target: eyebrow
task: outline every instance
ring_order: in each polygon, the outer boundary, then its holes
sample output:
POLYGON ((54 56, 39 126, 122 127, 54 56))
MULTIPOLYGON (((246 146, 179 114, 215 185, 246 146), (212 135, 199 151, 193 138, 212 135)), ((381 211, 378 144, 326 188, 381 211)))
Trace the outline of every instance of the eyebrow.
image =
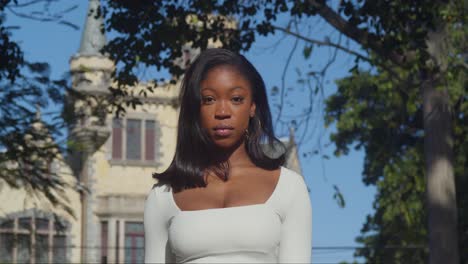
MULTIPOLYGON (((240 86, 236 86, 231 88, 228 90, 231 91, 238 89, 242 89, 244 90, 247 88, 240 86)), ((204 87, 206 88, 202 88, 201 91, 208 90, 212 90, 214 91, 215 89, 208 87, 204 87)))

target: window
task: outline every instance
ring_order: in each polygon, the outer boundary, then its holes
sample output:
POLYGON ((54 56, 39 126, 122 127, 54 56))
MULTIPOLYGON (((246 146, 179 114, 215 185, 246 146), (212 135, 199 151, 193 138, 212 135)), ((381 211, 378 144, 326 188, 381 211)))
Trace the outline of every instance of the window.
POLYGON ((101 263, 107 263, 108 257, 108 222, 106 221, 101 221, 101 263))
POLYGON ((122 129, 123 125, 121 120, 119 119, 114 118, 113 120, 112 137, 112 158, 115 159, 122 159, 122 142, 123 136, 122 129))
POLYGON ((126 158, 129 160, 140 160, 141 158, 141 120, 132 119, 128 119, 127 121, 126 134, 126 147, 127 151, 126 152, 126 158))
POLYGON ((120 242, 119 244, 120 238, 120 222, 118 219, 116 222, 116 242, 115 249, 116 247, 115 254, 116 263, 119 263, 120 249, 120 242))
POLYGON ((112 159, 116 161, 120 160, 150 162, 156 160, 157 142, 156 138, 158 135, 156 121, 152 120, 128 118, 129 119, 118 119, 114 118, 112 130, 112 159))
POLYGON ((125 222, 125 263, 144 263, 144 232, 143 223, 139 222, 125 222))
POLYGON ((151 120, 146 120, 145 131, 145 160, 151 161, 155 159, 155 139, 156 135, 155 130, 155 121, 151 120))
POLYGON ((66 263, 66 237, 62 231, 61 224, 57 223, 51 218, 21 217, 2 221, 0 228, 0 263, 9 263, 13 262, 20 263, 66 263))

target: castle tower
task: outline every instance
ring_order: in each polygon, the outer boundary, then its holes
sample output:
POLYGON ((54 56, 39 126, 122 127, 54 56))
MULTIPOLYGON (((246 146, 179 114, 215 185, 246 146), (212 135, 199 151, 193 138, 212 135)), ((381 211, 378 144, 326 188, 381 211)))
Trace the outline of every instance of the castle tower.
POLYGON ((129 92, 129 97, 121 100, 138 99, 143 103, 133 108, 125 108, 125 116, 117 118, 114 113, 108 113, 108 102, 113 99, 108 88, 116 85, 110 77, 115 68, 114 63, 100 51, 107 41, 102 29, 103 20, 98 11, 100 7, 100 0, 90 0, 79 51, 70 61, 72 77, 72 90, 69 96, 69 112, 72 116, 69 136, 74 154, 70 155, 70 165, 82 185, 81 198, 81 261, 87 263, 139 263, 143 261, 143 212, 145 198, 155 181, 151 176, 155 171, 161 171, 167 167, 174 153, 178 110, 178 86, 168 82, 157 86, 152 93, 148 92, 146 96, 139 96, 153 83, 139 83, 132 87, 125 87, 129 92))
POLYGON ((95 249, 100 247, 98 220, 94 213, 97 203, 97 194, 95 186, 96 179, 93 154, 105 143, 111 133, 106 121, 106 101, 109 95, 108 88, 111 84, 111 74, 114 69, 114 63, 100 52, 102 47, 106 44, 106 40, 103 29, 103 20, 100 15, 100 0, 90 0, 80 46, 78 53, 70 59, 70 65, 72 77, 72 92, 69 96, 74 117, 69 132, 72 145, 71 165, 81 185, 81 235, 81 261, 87 263, 97 263, 101 261, 95 249))

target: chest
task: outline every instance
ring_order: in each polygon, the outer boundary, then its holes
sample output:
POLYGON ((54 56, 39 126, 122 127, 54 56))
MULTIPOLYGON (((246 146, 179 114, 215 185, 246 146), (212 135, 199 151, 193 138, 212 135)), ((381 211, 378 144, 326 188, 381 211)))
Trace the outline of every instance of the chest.
POLYGON ((172 218, 169 227, 169 239, 173 253, 174 253, 179 261, 201 258, 221 254, 226 254, 238 252, 251 252, 257 254, 274 256, 280 240, 281 234, 281 222, 280 218, 271 207, 265 204, 259 204, 245 206, 226 208, 218 208, 194 211, 183 211, 172 218))
POLYGON ((271 174, 258 174, 254 176, 248 174, 244 175, 236 175, 226 182, 219 180, 210 180, 205 188, 195 188, 186 190, 173 194, 174 200, 179 208, 184 211, 195 210, 202 210, 207 209, 233 207, 265 203, 273 193, 279 181, 280 175, 271 174))

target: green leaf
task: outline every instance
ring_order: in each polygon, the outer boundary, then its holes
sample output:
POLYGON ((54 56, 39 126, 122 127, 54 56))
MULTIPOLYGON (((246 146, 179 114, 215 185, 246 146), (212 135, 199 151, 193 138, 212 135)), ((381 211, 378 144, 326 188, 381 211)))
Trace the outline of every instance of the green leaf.
POLYGON ((313 48, 313 44, 309 44, 311 45, 306 45, 303 50, 303 55, 305 59, 308 59, 311 55, 313 48))
POLYGON ((333 185, 333 186, 334 191, 333 198, 337 203, 340 208, 344 208, 346 204, 345 205, 345 200, 343 195, 337 185, 333 185))

